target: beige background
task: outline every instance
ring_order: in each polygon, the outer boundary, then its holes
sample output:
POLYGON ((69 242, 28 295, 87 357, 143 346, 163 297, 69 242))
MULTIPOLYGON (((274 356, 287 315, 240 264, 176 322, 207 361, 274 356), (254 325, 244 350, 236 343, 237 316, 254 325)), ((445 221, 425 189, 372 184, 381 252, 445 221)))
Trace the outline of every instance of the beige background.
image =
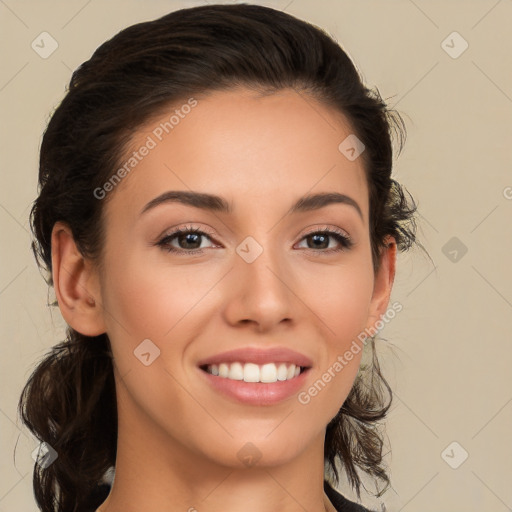
MULTIPOLYGON (((408 130, 408 142, 396 165, 395 175, 419 201, 420 218, 418 234, 433 259, 433 265, 419 250, 400 256, 393 298, 405 307, 382 331, 394 349, 381 342, 383 367, 397 395, 388 420, 388 438, 393 451, 387 456, 393 488, 383 497, 388 511, 446 512, 503 511, 512 509, 512 450, 510 436, 512 421, 512 322, 511 234, 512 196, 511 142, 512 138, 512 0, 433 1, 421 0, 357 0, 335 1, 277 0, 260 3, 281 9, 312 22, 334 35, 354 60, 369 87, 377 86, 383 96, 403 114, 408 130), (455 59, 443 49, 442 42, 455 30, 470 46, 455 59), (464 449, 470 456, 456 469, 449 467, 461 462, 464 449), (445 450, 455 440, 459 445, 445 450)), ((47 291, 30 251, 28 212, 36 194, 37 159, 41 136, 51 111, 62 98, 72 70, 89 57, 102 42, 130 24, 152 19, 179 8, 205 2, 151 1, 28 1, 0 0, 0 37, 3 50, 0 70, 1 148, 0 227, 2 231, 0 256, 1 376, 0 420, 2 459, 0 471, 0 511, 36 511, 32 493, 32 451, 39 444, 20 424, 15 410, 19 395, 37 359, 62 338, 62 320, 57 310, 46 307, 47 291), (59 43, 56 51, 45 60, 30 47, 33 40, 45 30, 59 43)), ((450 36, 444 46, 453 54, 463 48, 460 36, 450 36)), ((376 499, 365 498, 364 503, 385 511, 376 499)))

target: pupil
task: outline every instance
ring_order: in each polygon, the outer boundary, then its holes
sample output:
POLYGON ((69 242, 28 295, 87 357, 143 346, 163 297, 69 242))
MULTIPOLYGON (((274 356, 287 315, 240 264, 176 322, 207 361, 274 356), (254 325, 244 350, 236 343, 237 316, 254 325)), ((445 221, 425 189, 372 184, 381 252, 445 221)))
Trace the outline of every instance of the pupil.
MULTIPOLYGON (((320 235, 316 234, 318 235, 313 235, 313 239, 316 240, 319 238, 321 238, 325 239, 327 237, 324 235, 320 235)), ((318 244, 315 244, 316 247, 318 247, 318 244)))
MULTIPOLYGON (((189 243, 189 237, 195 237, 196 239, 196 244, 197 242, 198 237, 199 239, 199 235, 198 234, 188 233, 190 234, 186 234, 185 237, 186 243, 189 243)), ((193 244, 194 242, 192 241, 191 243, 193 244)))

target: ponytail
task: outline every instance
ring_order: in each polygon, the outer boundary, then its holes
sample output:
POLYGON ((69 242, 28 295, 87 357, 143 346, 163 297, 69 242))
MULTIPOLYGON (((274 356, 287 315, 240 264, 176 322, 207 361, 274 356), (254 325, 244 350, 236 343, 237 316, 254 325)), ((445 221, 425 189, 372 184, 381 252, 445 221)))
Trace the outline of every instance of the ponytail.
POLYGON ((18 406, 19 413, 23 421, 36 438, 50 446, 56 453, 56 458, 43 464, 35 463, 33 478, 34 493, 37 503, 43 512, 75 512, 95 506, 94 499, 97 488, 108 469, 115 465, 117 442, 117 411, 114 376, 108 338, 105 334, 95 337, 87 337, 68 327, 68 340, 53 347, 35 369, 23 389, 18 406))

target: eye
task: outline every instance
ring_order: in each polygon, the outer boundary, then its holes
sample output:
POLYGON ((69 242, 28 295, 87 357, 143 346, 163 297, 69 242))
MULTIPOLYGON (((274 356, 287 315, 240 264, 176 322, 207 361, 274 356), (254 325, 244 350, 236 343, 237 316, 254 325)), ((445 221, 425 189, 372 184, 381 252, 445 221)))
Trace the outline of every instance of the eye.
POLYGON ((353 242, 348 234, 340 230, 334 229, 327 229, 313 231, 305 235, 302 240, 312 239, 312 245, 308 244, 307 249, 311 249, 315 252, 321 252, 326 253, 337 252, 350 249, 353 245, 353 242), (329 248, 329 238, 335 239, 339 245, 337 248, 329 248), (324 246, 326 242, 328 246, 324 246), (321 250, 326 249, 328 250, 321 250))
POLYGON ((189 227, 179 228, 170 233, 165 235, 156 245, 169 252, 191 254, 202 253, 201 242, 202 237, 210 238, 210 234, 190 226, 189 227), (175 238, 180 247, 176 247, 171 245, 175 238))
MULTIPOLYGON (((185 254, 189 255, 203 253, 205 247, 201 247, 201 242, 203 237, 210 239, 213 233, 208 233, 199 229, 187 226, 175 230, 167 234, 159 241, 155 244, 167 252, 185 254), (176 241, 179 247, 172 244, 176 241)), ((307 249, 317 253, 332 253, 350 249, 354 244, 348 234, 340 230, 327 228, 320 230, 312 231, 304 236, 301 240, 312 240, 312 244, 308 244, 307 249), (329 248, 330 239, 334 239, 338 244, 338 248, 329 248)))

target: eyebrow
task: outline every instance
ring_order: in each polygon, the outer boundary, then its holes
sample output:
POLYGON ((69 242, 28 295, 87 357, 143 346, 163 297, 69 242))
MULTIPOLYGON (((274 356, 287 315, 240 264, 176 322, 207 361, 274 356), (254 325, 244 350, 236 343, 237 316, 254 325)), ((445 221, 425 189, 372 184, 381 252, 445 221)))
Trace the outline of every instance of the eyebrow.
MULTIPOLYGON (((180 203, 197 208, 215 212, 230 214, 233 212, 232 205, 226 200, 219 196, 211 194, 192 191, 167 191, 148 202, 142 210, 140 215, 162 204, 171 203, 180 203)), ((287 215, 297 213, 317 210, 332 204, 346 204, 352 206, 364 221, 362 211, 357 201, 346 195, 334 192, 327 192, 303 196, 296 201, 287 212, 287 215)))

